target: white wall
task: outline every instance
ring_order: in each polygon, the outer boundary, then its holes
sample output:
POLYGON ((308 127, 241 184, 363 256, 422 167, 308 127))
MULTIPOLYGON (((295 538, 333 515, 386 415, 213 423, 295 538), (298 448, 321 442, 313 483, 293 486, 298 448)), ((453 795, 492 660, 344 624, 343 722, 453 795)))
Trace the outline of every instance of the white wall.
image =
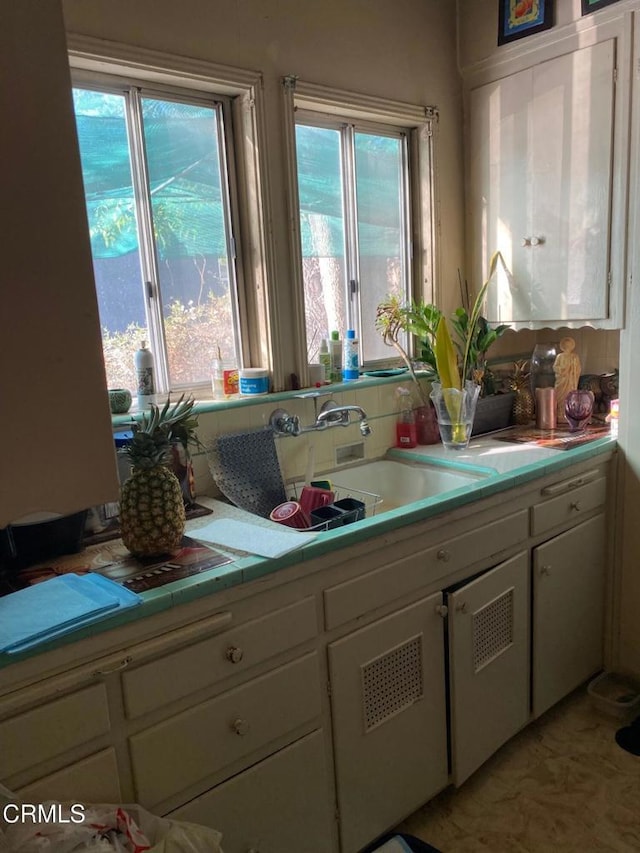
MULTIPOLYGON (((550 30, 512 42, 508 45, 497 48, 498 22, 498 9, 500 0, 455 0, 458 11, 458 44, 461 69, 468 68, 489 57, 502 55, 513 50, 520 52, 534 48, 538 44, 553 36, 559 29, 581 19, 581 0, 555 0, 554 27, 550 30)), ((589 14, 590 19, 595 13, 601 17, 613 11, 607 7, 604 11, 589 14)), ((620 11, 619 4, 614 4, 616 13, 620 11)))
POLYGON ((2 6, 0 34, 0 148, 3 166, 0 224, 2 312, 0 316, 0 433, 4 449, 0 488, 0 528, 34 512, 71 513, 116 498, 118 488, 87 223, 72 104, 62 15, 58 2, 23 1, 2 6))
MULTIPOLYGON (((407 102, 440 107, 440 119, 437 154, 441 199, 442 283, 454 285, 463 254, 462 102, 455 47, 455 4, 447 0, 246 0, 115 0, 62 0, 67 31, 258 71, 263 73, 268 121, 268 164, 278 289, 291 290, 286 201, 283 168, 281 77, 294 74, 306 81, 407 102)), ((293 354, 286 353, 290 343, 285 339, 277 343, 285 352, 285 364, 294 370, 293 354)), ((292 311, 292 300, 284 297, 279 301, 284 311, 292 311)), ((293 325, 293 317, 284 318, 283 328, 293 325)))

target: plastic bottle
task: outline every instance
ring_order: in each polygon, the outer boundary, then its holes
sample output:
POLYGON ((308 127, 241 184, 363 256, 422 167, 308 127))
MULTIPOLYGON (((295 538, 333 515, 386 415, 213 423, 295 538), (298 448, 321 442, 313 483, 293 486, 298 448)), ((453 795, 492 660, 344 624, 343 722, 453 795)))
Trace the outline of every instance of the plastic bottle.
POLYGON ((329 342, 328 342, 331 361, 330 380, 333 383, 342 382, 342 342, 340 339, 338 331, 332 331, 329 342))
POLYGON ((319 363, 324 367, 324 373, 322 379, 326 382, 331 382, 331 355, 327 340, 323 338, 320 348, 318 358, 319 363))
POLYGON ((346 333, 346 337, 344 342, 343 357, 343 381, 352 381, 359 378, 359 346, 358 341, 355 336, 355 330, 349 329, 346 333))
POLYGON ((138 405, 142 406, 155 401, 155 373, 154 358, 152 352, 147 348, 145 340, 142 340, 140 349, 136 351, 134 359, 135 363, 137 389, 138 405))
POLYGON ((224 400, 238 393, 239 375, 237 365, 231 360, 224 360, 221 356, 220 347, 217 347, 217 357, 213 359, 212 368, 212 384, 213 396, 215 400, 224 400))
POLYGON ((402 387, 398 389, 398 413, 396 425, 396 446, 402 448, 414 448, 417 444, 417 429, 411 394, 408 389, 402 387))
POLYGON ((213 360, 212 367, 212 384, 213 398, 216 400, 220 400, 225 399, 224 386, 224 363, 221 357, 219 347, 218 350, 218 357, 213 360))

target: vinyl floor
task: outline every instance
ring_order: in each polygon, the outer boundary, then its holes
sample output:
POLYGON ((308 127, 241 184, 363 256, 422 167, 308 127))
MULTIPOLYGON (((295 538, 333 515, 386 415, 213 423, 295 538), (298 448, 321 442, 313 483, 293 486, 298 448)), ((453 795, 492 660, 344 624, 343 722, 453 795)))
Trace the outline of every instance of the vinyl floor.
POLYGON ((615 731, 633 719, 621 720, 594 708, 585 688, 581 688, 529 726, 510 741, 458 789, 447 789, 403 822, 398 829, 430 843, 444 853, 625 853, 640 853, 640 758, 622 749, 615 742, 615 731))

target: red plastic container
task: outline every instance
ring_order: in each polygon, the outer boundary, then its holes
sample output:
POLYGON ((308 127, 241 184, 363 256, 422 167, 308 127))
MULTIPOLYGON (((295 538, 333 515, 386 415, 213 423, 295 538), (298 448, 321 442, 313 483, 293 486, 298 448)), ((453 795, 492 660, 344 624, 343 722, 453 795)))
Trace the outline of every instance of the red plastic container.
POLYGON ((287 501, 276 506, 270 513, 270 519, 274 521, 294 528, 305 529, 310 527, 310 521, 307 515, 302 508, 299 502, 295 501, 287 501))

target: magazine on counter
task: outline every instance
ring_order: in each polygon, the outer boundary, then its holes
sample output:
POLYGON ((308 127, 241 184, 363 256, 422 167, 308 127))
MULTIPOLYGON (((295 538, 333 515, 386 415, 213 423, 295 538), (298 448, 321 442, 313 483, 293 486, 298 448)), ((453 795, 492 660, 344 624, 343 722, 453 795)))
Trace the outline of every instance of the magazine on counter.
POLYGON ((18 571, 12 579, 12 586, 15 590, 39 583, 50 578, 68 573, 82 574, 95 572, 121 584, 131 591, 138 593, 157 588, 171 582, 192 576, 232 562, 231 558, 211 547, 195 540, 188 536, 184 536, 180 545, 175 551, 161 557, 142 559, 135 557, 126 549, 121 540, 114 540, 89 547, 78 553, 58 557, 18 571))

